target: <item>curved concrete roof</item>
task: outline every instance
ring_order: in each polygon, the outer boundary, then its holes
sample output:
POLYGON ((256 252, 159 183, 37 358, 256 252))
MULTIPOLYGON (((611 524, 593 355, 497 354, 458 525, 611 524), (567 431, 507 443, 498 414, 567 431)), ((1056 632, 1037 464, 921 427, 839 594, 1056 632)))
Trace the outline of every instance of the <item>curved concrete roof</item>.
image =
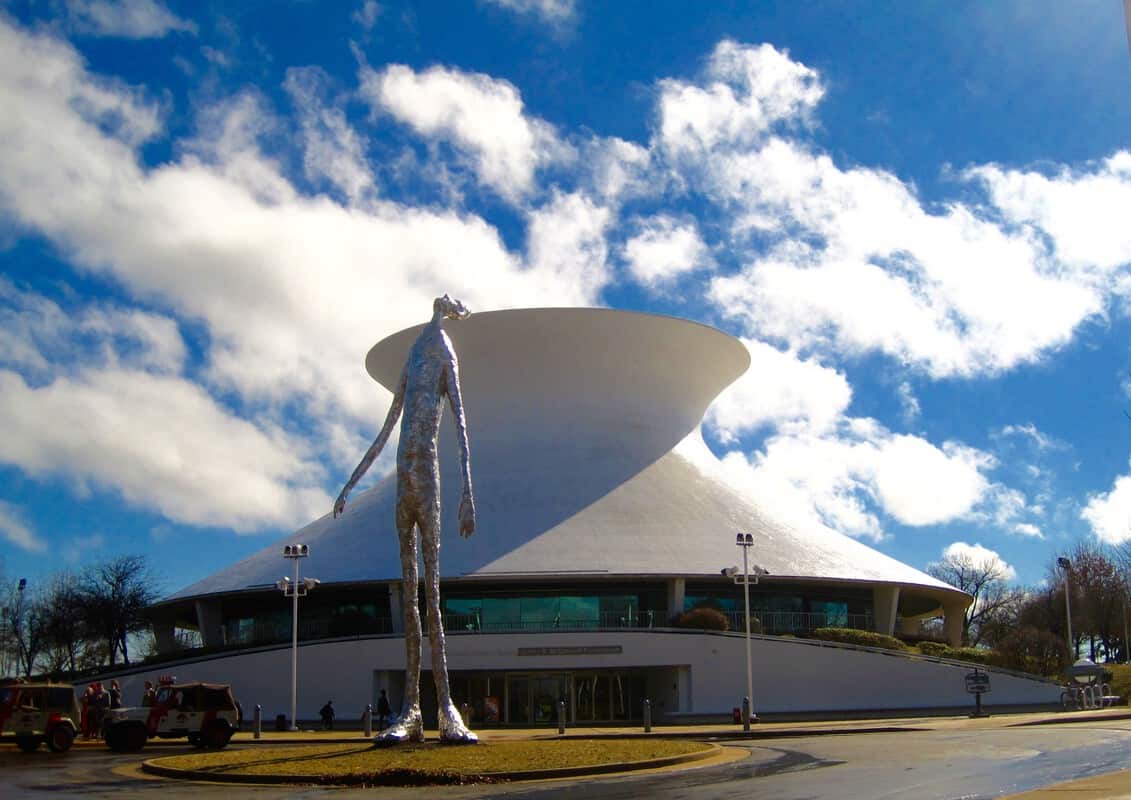
MULTIPOLYGON (((605 309, 529 309, 489 312, 444 324, 457 351, 470 436, 479 528, 469 540, 459 538, 455 518, 461 486, 450 414, 446 414, 441 433, 443 525, 441 568, 444 579, 552 575, 715 576, 735 558, 733 536, 738 530, 755 535, 752 559, 777 578, 894 583, 921 587, 933 595, 954 589, 847 536, 824 531, 800 531, 767 518, 740 490, 728 484, 696 431, 712 399, 749 367, 749 356, 739 341, 715 329, 680 319, 605 309)), ((312 551, 302 571, 327 583, 399 579, 401 573, 394 523, 395 478, 391 476, 352 498, 341 518, 322 517, 282 541, 304 541, 312 551)), ((285 569, 280 553, 281 541, 173 595, 171 599, 244 590, 274 582, 285 569)), ((419 326, 383 339, 365 360, 369 373, 387 387, 394 386, 419 326)))

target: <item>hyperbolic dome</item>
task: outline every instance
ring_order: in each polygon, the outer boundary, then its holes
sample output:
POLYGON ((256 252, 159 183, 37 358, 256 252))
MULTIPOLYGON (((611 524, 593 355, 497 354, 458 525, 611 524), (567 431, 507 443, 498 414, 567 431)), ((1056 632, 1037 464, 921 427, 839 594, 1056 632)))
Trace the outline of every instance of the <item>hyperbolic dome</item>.
MULTIPOLYGON (((713 328, 674 318, 615 310, 565 308, 493 311, 444 324, 457 352, 470 436, 478 526, 471 539, 460 539, 455 519, 461 488, 451 414, 446 412, 441 433, 443 525, 441 568, 445 581, 546 575, 597 576, 717 576, 721 565, 732 562, 734 531, 754 534, 753 560, 777 578, 895 583, 951 592, 951 587, 847 537, 824 530, 800 531, 766 517, 751 499, 721 479, 716 461, 698 436, 698 425, 712 400, 749 367, 749 355, 738 340, 713 328)), ((352 498, 342 518, 321 517, 287 539, 310 544, 309 572, 326 583, 399 580, 401 573, 394 521, 395 476, 352 498)), ((273 545, 168 598, 236 592, 274 582, 280 569, 279 546, 273 545)), ((396 333, 374 346, 365 361, 369 374, 389 389, 394 387, 419 326, 396 333)))

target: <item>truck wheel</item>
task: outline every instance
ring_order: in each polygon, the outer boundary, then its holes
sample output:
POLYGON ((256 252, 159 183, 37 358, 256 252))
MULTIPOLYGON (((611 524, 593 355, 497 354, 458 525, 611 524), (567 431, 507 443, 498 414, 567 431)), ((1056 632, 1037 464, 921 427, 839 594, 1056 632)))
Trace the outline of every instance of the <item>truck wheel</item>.
POLYGON ((201 736, 197 733, 189 734, 187 738, 189 743, 193 747, 198 748, 202 746, 201 736))
POLYGON ((16 740, 18 746, 24 753, 31 753, 37 750, 41 742, 40 737, 28 736, 19 736, 16 740))
POLYGON ((232 736, 232 730, 230 726, 223 722, 216 721, 210 724, 204 732, 203 737, 204 746, 209 749, 222 749, 228 744, 232 736))
POLYGON ((65 752, 69 750, 73 742, 75 736, 74 732, 70 726, 66 724, 58 724, 47 734, 47 744, 49 749, 54 752, 65 752))
POLYGON ((124 750, 128 752, 133 752, 140 751, 145 745, 148 737, 147 732, 144 726, 140 724, 134 724, 127 727, 123 732, 123 738, 124 750))

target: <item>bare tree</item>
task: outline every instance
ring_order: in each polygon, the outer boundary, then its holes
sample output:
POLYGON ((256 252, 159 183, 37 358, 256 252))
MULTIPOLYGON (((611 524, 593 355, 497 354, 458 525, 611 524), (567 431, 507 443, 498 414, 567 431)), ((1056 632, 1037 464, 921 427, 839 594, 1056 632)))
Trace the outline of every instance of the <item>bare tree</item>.
POLYGON ((110 667, 114 665, 119 651, 125 664, 129 665, 128 640, 130 635, 144 630, 148 624, 144 614, 158 595, 153 576, 146 559, 141 556, 123 556, 87 568, 80 581, 79 590, 85 612, 85 618, 92 634, 97 631, 106 645, 110 667))
POLYGON ((1122 645, 1122 611, 1126 596, 1126 588, 1121 571, 1116 562, 1117 556, 1090 542, 1079 542, 1070 555, 1070 582, 1075 644, 1088 640, 1089 657, 1094 661, 1113 658, 1122 645))
POLYGON ((19 583, 9 584, 5 591, 3 623, 9 648, 8 654, 16 667, 15 672, 31 678, 44 646, 46 637, 43 623, 45 606, 35 589, 29 589, 26 579, 20 579, 19 583))
POLYGON ((1006 566, 996 557, 978 559, 966 553, 951 553, 927 567, 928 574, 972 596, 973 602, 964 613, 962 635, 964 644, 975 647, 982 641, 982 623, 1014 599, 1006 585, 1006 566))
POLYGON ((59 573, 53 578, 44 603, 44 616, 46 665, 50 671, 75 670, 79 668, 89 637, 83 597, 77 577, 68 573, 59 573))

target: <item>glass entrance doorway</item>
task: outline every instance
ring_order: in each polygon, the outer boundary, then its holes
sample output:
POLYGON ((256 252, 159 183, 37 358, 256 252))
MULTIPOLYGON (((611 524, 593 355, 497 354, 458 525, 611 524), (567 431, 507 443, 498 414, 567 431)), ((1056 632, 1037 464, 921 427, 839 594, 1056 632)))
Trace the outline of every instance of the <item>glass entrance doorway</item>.
POLYGON ((507 707, 507 722, 511 724, 550 724, 557 721, 556 707, 559 700, 565 700, 567 704, 567 716, 569 699, 569 676, 565 674, 544 674, 540 675, 511 675, 506 677, 507 707))
POLYGON ((605 722, 635 719, 641 716, 640 705, 644 697, 644 681, 642 675, 613 672, 603 673, 573 674, 574 719, 577 723, 590 722, 605 722))

